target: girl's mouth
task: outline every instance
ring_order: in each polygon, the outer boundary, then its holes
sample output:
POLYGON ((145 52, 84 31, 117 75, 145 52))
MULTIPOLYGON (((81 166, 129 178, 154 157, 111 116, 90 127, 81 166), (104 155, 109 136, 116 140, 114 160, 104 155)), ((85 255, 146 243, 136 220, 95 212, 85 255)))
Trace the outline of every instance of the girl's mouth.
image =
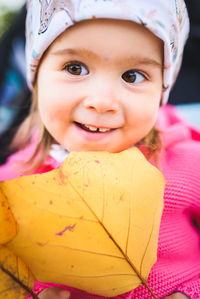
POLYGON ((82 124, 78 122, 74 122, 78 127, 88 132, 93 133, 104 133, 109 132, 113 130, 115 129, 107 128, 100 128, 96 127, 83 124, 82 124))

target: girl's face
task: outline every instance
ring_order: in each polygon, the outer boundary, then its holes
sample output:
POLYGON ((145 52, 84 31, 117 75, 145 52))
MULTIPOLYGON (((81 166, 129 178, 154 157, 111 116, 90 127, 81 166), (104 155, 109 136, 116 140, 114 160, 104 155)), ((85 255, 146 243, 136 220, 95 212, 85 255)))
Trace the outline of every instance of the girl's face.
POLYGON ((161 41, 149 31, 140 25, 127 21, 98 19, 81 22, 68 29, 51 45, 42 61, 39 69, 37 82, 38 90, 38 106, 42 121, 49 132, 56 141, 69 151, 98 151, 119 152, 132 146, 145 137, 155 124, 159 107, 162 90, 162 75, 163 45, 161 41))

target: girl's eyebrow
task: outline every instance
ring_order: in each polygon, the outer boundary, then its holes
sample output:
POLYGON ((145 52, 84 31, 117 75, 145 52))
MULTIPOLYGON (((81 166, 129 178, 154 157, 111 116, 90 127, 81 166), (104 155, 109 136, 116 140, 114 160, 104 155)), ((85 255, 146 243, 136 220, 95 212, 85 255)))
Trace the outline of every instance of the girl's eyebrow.
POLYGON ((68 55, 82 55, 88 57, 92 57, 96 59, 98 58, 98 55, 92 52, 87 49, 83 48, 77 48, 75 49, 69 48, 65 49, 61 49, 56 51, 52 53, 49 54, 57 56, 68 55))
MULTIPOLYGON (((120 57, 117 59, 117 63, 119 64, 123 64, 125 62, 130 64, 134 62, 135 64, 140 65, 151 65, 157 67, 162 68, 162 63, 161 63, 154 59, 147 57, 127 56, 129 57, 123 58, 125 57, 120 57)), ((99 58, 99 56, 95 53, 87 49, 83 48, 78 48, 74 49, 70 48, 66 48, 68 49, 61 49, 51 53, 49 54, 57 56, 72 55, 81 55, 86 57, 90 57, 94 59, 94 60, 98 60, 99 58)), ((105 60, 109 60, 109 58, 105 58, 105 60)))

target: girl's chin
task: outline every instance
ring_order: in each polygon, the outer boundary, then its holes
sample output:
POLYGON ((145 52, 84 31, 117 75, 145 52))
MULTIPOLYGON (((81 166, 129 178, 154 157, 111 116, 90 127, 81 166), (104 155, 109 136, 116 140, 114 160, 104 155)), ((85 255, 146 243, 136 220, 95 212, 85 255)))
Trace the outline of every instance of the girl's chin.
MULTIPOLYGON (((76 144, 77 145, 65 146, 63 145, 66 151, 70 152, 74 151, 81 152, 103 152, 118 153, 127 149, 129 148, 119 147, 112 147, 103 145, 101 146, 94 145, 76 144)), ((129 147, 130 148, 133 146, 129 147)))

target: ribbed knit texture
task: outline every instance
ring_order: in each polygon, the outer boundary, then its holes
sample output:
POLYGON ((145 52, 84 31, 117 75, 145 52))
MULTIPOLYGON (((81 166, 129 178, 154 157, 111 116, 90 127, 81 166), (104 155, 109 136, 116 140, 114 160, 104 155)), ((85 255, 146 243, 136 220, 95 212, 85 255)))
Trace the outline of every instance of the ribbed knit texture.
MULTIPOLYGON (((170 106, 165 106, 160 109, 158 124, 159 129, 163 131, 162 138, 164 149, 160 156, 161 163, 160 168, 164 175, 166 180, 166 185, 164 197, 165 205, 160 228, 158 250, 158 258, 149 275, 148 283, 158 299, 160 299, 175 292, 183 292, 192 299, 196 299, 200 298, 200 237, 198 229, 198 225, 200 225, 200 133, 190 127, 176 115, 174 108, 170 106)), ((113 298, 119 299, 121 298, 131 299, 151 299, 152 297, 144 285, 128 293, 113 298)), ((92 295, 75 289, 68 288, 71 292, 71 299, 89 299, 106 298, 98 296, 92 295)), ((41 284, 37 281, 33 290, 37 293, 47 287, 54 286, 51 284, 41 284)), ((46 160, 46 169, 50 170, 50 164, 54 168, 56 163, 51 158, 47 164, 46 160)), ((40 169, 39 172, 46 171, 40 169)), ((26 297, 31 299, 31 296, 26 297)))

